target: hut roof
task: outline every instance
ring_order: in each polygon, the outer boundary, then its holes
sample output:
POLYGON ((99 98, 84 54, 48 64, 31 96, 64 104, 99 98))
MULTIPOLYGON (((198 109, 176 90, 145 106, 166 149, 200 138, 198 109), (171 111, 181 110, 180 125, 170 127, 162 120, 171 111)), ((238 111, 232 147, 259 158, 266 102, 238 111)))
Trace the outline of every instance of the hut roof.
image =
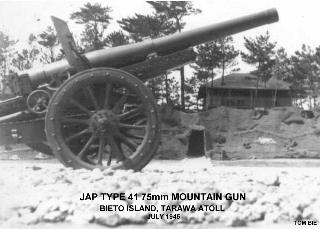
MULTIPOLYGON (((207 83, 206 87, 221 88, 236 88, 251 89, 255 89, 257 85, 257 76, 247 73, 233 73, 224 77, 224 83, 225 84, 221 85, 221 78, 216 79, 207 83)), ((264 83, 259 81, 258 88, 259 89, 272 89, 289 90, 291 85, 281 80, 279 80, 274 77, 272 77, 265 85, 264 83)))

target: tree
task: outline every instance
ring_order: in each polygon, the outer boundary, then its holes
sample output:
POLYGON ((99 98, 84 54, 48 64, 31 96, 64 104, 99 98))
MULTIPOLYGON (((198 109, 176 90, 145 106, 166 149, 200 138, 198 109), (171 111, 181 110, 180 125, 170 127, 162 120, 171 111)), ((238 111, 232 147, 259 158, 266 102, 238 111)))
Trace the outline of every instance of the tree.
POLYGON ((6 76, 9 72, 9 64, 12 58, 13 53, 12 52, 12 46, 16 44, 18 42, 15 40, 13 40, 7 35, 1 31, 0 32, 0 81, 1 79, 0 86, 0 92, 1 98, 5 98, 9 95, 5 95, 5 92, 6 88, 10 88, 8 84, 6 82, 6 76))
POLYGON ((15 71, 20 71, 32 68, 35 63, 45 63, 45 64, 54 62, 63 58, 63 54, 60 52, 58 47, 59 43, 58 39, 53 28, 49 26, 46 30, 42 32, 37 35, 31 34, 29 36, 28 42, 28 46, 20 50, 14 52, 13 57, 11 61, 11 66, 15 68, 15 71))
MULTIPOLYGON (((120 26, 124 31, 128 32, 130 39, 134 41, 134 42, 138 42, 148 38, 152 38, 151 39, 172 33, 173 31, 172 23, 168 21, 166 17, 163 15, 158 16, 154 15, 146 15, 136 14, 132 17, 123 18, 118 22, 120 26)), ((165 74, 164 77, 159 77, 148 81, 147 84, 152 91, 157 101, 161 103, 161 102, 165 96, 168 103, 169 98, 169 92, 170 88, 169 86, 168 79, 169 79, 167 74, 165 74), (162 88, 165 87, 165 90, 162 88), (165 91, 165 93, 162 92, 165 91)))
MULTIPOLYGON (((237 63, 236 59, 240 52, 236 50, 233 45, 233 37, 225 37, 227 38, 220 39, 213 41, 207 43, 196 47, 197 57, 195 64, 191 66, 195 71, 195 79, 190 80, 197 83, 192 85, 196 88, 198 88, 200 84, 208 84, 208 80, 210 79, 212 84, 215 76, 219 75, 221 72, 221 85, 225 84, 224 83, 224 78, 226 71, 234 71, 238 70, 236 67, 237 63)), ((197 93, 190 93, 195 97, 191 100, 196 101, 197 99, 197 93)), ((196 105, 198 106, 198 100, 196 105)))
POLYGON ((101 4, 97 3, 92 4, 88 2, 82 7, 81 7, 79 11, 72 13, 70 18, 76 21, 76 23, 85 25, 85 29, 82 35, 81 40, 86 49, 92 49, 97 50, 103 48, 106 44, 106 37, 105 32, 112 18, 109 14, 112 10, 111 8, 107 6, 103 7, 101 4))
POLYGON ((0 72, 2 76, 6 75, 8 72, 8 67, 9 59, 10 59, 12 55, 12 51, 11 47, 18 42, 15 40, 10 39, 8 35, 7 35, 1 31, 0 32, 0 71, 2 72, 0 72))
POLYGON ((199 9, 194 8, 192 2, 190 1, 147 1, 147 3, 151 5, 155 10, 157 15, 163 15, 174 22, 175 24, 174 26, 176 30, 177 31, 181 32, 181 31, 184 27, 186 24, 183 20, 185 16, 201 13, 201 10, 199 9))
POLYGON ((36 60, 36 59, 40 52, 38 49, 24 49, 20 51, 16 51, 13 58, 11 62, 12 66, 16 68, 17 70, 21 71, 26 70, 32 68, 33 64, 36 60))
POLYGON ((169 34, 174 32, 174 30, 172 26, 172 23, 168 22, 167 18, 165 16, 147 15, 135 14, 135 16, 131 17, 124 18, 118 21, 119 24, 122 29, 129 33, 130 38, 135 42, 139 42, 147 38, 154 38, 169 34))
POLYGON ((317 55, 317 53, 308 46, 303 43, 301 50, 295 52, 291 59, 293 66, 292 70, 294 87, 297 89, 303 90, 306 89, 308 95, 309 101, 309 110, 316 106, 316 99, 319 94, 319 65, 317 55))
POLYGON ((179 84, 175 78, 169 75, 171 74, 167 73, 164 75, 165 79, 164 82, 165 84, 163 88, 165 89, 165 95, 167 105, 169 103, 170 103, 176 106, 179 106, 179 84))
POLYGON ((234 71, 238 70, 238 68, 234 68, 237 64, 236 58, 238 57, 239 53, 240 52, 234 48, 233 43, 233 38, 230 36, 222 39, 218 39, 218 40, 214 42, 216 46, 215 51, 216 49, 216 60, 215 60, 218 66, 218 67, 221 71, 221 76, 222 80, 221 81, 221 85, 224 85, 224 81, 225 71, 231 67, 233 72, 234 71))
POLYGON ((106 39, 107 43, 112 47, 114 47, 129 44, 129 37, 126 35, 120 30, 121 31, 115 31, 109 34, 106 39))
POLYGON ((59 45, 59 41, 54 30, 51 26, 48 26, 45 31, 42 32, 36 36, 32 35, 30 35, 29 39, 29 43, 31 43, 31 44, 35 42, 39 44, 40 45, 41 53, 40 62, 43 63, 51 63, 58 60, 62 58, 61 54, 56 53, 57 46, 59 45))
POLYGON ((28 46, 21 50, 15 51, 13 55, 13 57, 11 61, 11 65, 15 68, 15 70, 21 71, 29 69, 33 67, 34 63, 38 61, 39 56, 42 52, 41 51, 38 43, 37 42, 37 38, 34 34, 30 34, 29 37, 28 42, 28 46))
POLYGON ((196 75, 199 80, 203 80, 203 78, 206 82, 209 77, 213 83, 214 76, 221 72, 221 78, 222 76, 221 84, 224 85, 224 78, 226 70, 232 67, 231 71, 238 70, 233 68, 237 65, 236 58, 239 54, 239 50, 238 52, 233 45, 233 37, 225 37, 227 38, 220 39, 201 45, 197 46, 197 59, 195 63, 192 67, 196 70, 196 75))
POLYGON ((186 102, 186 110, 193 111, 197 111, 199 110, 198 97, 198 89, 200 86, 202 82, 202 81, 197 78, 196 76, 191 76, 193 77, 188 78, 185 83, 185 92, 186 98, 185 96, 186 102))
POLYGON ((243 61, 256 67, 257 68, 254 72, 257 76, 257 87, 260 80, 266 84, 266 83, 271 76, 272 68, 275 63, 275 52, 276 42, 270 42, 270 35, 268 31, 263 35, 261 35, 254 38, 244 38, 245 42, 244 45, 248 52, 241 52, 241 56, 243 61))
POLYGON ((215 75, 214 70, 217 66, 217 63, 214 61, 216 54, 214 51, 214 42, 212 41, 196 47, 197 58, 194 65, 191 65, 192 68, 195 69, 195 74, 198 79, 207 83, 209 78, 213 81, 215 75))
MULTIPOLYGON (((156 11, 156 15, 160 15, 165 16, 169 20, 173 22, 173 26, 175 31, 181 32, 184 27, 186 24, 183 20, 186 16, 193 15, 197 14, 201 12, 201 10, 194 8, 192 2, 190 1, 147 1, 155 10, 156 11)), ((184 67, 180 67, 181 95, 181 105, 182 111, 185 107, 184 84, 185 82, 184 67)))
POLYGON ((274 65, 272 69, 272 75, 278 79, 288 82, 292 84, 294 83, 293 72, 292 73, 293 67, 292 59, 288 56, 288 55, 284 48, 282 47, 280 47, 276 52, 274 65))

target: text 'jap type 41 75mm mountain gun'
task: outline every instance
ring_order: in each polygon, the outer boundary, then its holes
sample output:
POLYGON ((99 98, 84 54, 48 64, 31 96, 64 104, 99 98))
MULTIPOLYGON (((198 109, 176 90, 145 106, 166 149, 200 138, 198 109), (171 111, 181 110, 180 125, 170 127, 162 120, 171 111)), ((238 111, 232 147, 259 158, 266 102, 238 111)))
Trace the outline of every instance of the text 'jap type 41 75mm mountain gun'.
POLYGON ((261 12, 192 30, 137 43, 85 53, 78 52, 72 35, 66 23, 58 18, 52 17, 57 34, 65 55, 65 59, 37 68, 8 76, 7 83, 15 95, 11 98, 0 102, 0 144, 24 143, 32 148, 48 154, 54 154, 64 165, 76 168, 86 168, 90 169, 103 167, 121 168, 138 170, 144 167, 152 158, 156 151, 160 137, 160 126, 156 103, 151 92, 145 85, 144 81, 161 75, 170 70, 194 61, 196 56, 191 47, 253 28, 278 21, 278 14, 274 8, 261 12))

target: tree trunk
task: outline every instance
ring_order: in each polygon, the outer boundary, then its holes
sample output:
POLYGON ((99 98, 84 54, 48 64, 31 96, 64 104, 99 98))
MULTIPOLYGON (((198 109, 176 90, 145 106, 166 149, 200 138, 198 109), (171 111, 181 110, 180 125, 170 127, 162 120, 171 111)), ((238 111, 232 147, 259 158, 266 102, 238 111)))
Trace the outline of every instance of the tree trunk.
POLYGON ((181 67, 180 70, 180 74, 181 86, 180 91, 181 89, 181 110, 184 111, 185 109, 185 82, 184 67, 181 67))
POLYGON ((94 23, 94 49, 97 50, 100 48, 98 42, 99 44, 98 39, 98 26, 96 20, 94 23))
POLYGON ((211 87, 213 87, 214 83, 213 79, 214 80, 213 70, 212 72, 211 77, 211 87))
POLYGON ((223 86, 225 84, 224 79, 225 65, 223 61, 222 68, 222 73, 221 82, 221 86, 223 86))
POLYGON ((223 54, 222 63, 222 71, 221 86, 225 85, 224 84, 224 79, 225 65, 225 58, 224 60, 225 55, 224 42, 222 45, 223 54))
POLYGON ((168 79, 168 75, 169 74, 165 73, 165 91, 166 103, 168 104, 170 99, 169 96, 169 86, 168 79))
POLYGON ((313 97, 309 96, 309 110, 313 109, 312 108, 312 98, 313 97))
POLYGON ((199 111, 199 100, 197 96, 196 101, 196 109, 198 113, 199 111))
POLYGON ((50 49, 50 60, 51 62, 49 63, 53 63, 55 61, 53 48, 52 46, 50 49))
POLYGON ((255 109, 256 105, 256 103, 258 95, 259 80, 259 77, 257 77, 256 88, 255 89, 255 93, 253 105, 253 109, 255 109))

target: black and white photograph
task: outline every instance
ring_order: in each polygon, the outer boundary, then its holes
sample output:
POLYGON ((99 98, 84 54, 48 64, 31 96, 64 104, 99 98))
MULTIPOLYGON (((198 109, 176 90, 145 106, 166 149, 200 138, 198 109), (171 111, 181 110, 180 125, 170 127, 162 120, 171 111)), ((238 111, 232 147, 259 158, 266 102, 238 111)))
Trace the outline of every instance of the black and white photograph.
POLYGON ((156 229, 256 228, 260 229, 305 228, 320 228, 320 6, 317 0, 224 0, 165 1, 119 0, 0 0, 0 229, 101 229, 105 228, 156 229))

